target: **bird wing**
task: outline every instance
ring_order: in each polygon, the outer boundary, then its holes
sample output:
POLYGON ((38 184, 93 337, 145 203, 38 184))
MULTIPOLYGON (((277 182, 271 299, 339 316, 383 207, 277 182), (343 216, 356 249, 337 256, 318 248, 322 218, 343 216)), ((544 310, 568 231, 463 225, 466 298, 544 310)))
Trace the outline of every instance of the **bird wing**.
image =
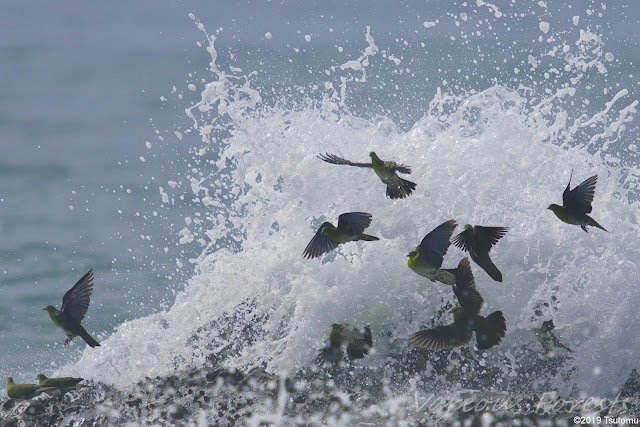
POLYGON ((347 325, 343 325, 340 331, 341 336, 348 339, 350 341, 361 341, 364 343, 366 339, 368 334, 370 340, 371 333, 369 327, 367 327, 360 329, 348 324, 347 325))
POLYGON ((580 214, 587 214, 591 212, 592 208, 591 204, 594 197, 598 175, 596 174, 587 179, 572 190, 569 189, 569 184, 563 193, 563 205, 573 212, 580 214))
POLYGON ((454 293, 463 309, 468 313, 475 315, 479 312, 483 304, 483 300, 475 285, 474 279, 468 258, 464 257, 460 262, 456 270, 456 282, 453 288, 454 293))
POLYGON ((322 231, 322 227, 320 227, 312 239, 308 244, 305 249, 303 253, 303 257, 309 259, 316 258, 320 256, 325 253, 329 252, 337 247, 339 243, 332 240, 325 235, 322 231))
POLYGON ((338 231, 351 234, 355 236, 362 234, 367 227, 371 224, 372 219, 372 215, 368 213, 360 212, 351 212, 339 215, 338 226, 338 231))
POLYGON ((91 268, 70 290, 66 292, 63 298, 62 306, 60 312, 60 316, 70 319, 76 322, 80 322, 84 318, 90 303, 90 298, 93 291, 93 271, 91 268))
POLYGON ((386 169, 404 174, 409 174, 411 173, 411 169, 409 166, 401 164, 397 164, 396 162, 391 161, 387 161, 383 163, 386 169))
POLYGON ((457 224, 454 220, 449 220, 434 229, 424 237, 420 245, 420 258, 427 262, 435 268, 440 268, 442 264, 444 256, 446 253, 450 244, 450 238, 457 224))
POLYGON ((461 322, 455 322, 451 324, 420 331, 411 335, 409 339, 411 344, 416 347, 435 351, 454 348, 467 344, 472 339, 472 329, 468 327, 461 322))
POLYGON ((451 242, 457 247, 464 251, 471 252, 472 248, 473 234, 473 228, 466 228, 462 232, 455 236, 451 242))
POLYGON ((371 168, 373 167, 371 163, 360 163, 352 162, 346 159, 337 156, 333 154, 326 153, 325 155, 318 155, 317 157, 322 160, 329 163, 333 164, 342 165, 347 165, 359 167, 366 167, 371 168))
POLYGON ((478 252, 483 253, 487 252, 505 235, 508 230, 508 227, 495 227, 475 226, 474 229, 475 233, 476 241, 478 245, 478 252))

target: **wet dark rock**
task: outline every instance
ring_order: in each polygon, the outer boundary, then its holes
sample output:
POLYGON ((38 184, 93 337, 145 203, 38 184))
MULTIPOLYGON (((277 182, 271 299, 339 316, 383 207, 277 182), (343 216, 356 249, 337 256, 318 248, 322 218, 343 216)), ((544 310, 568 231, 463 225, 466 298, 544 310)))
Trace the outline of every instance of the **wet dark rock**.
POLYGON ((186 415, 187 416, 189 412, 186 407, 183 406, 179 404, 174 404, 169 407, 168 406, 167 412, 171 418, 175 420, 179 419, 183 419, 186 415))
POLYGON ((36 416, 41 414, 45 412, 46 410, 45 406, 41 403, 37 401, 34 401, 29 404, 24 410, 24 414, 31 416, 36 416))
POLYGON ((630 376, 624 384, 620 392, 620 398, 636 397, 640 397, 640 376, 636 369, 632 369, 630 376))

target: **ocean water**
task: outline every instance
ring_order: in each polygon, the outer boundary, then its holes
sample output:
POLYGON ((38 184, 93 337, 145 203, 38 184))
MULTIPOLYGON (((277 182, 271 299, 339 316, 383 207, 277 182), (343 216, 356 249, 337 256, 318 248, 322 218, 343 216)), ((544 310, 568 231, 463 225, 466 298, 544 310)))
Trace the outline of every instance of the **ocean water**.
MULTIPOLYGON (((466 379, 490 369, 499 373, 481 387, 496 391, 558 391, 567 395, 614 396, 638 362, 640 350, 637 278, 640 250, 637 114, 638 84, 637 7, 630 3, 503 2, 491 4, 479 1, 442 6, 406 3, 396 8, 327 4, 303 10, 293 5, 252 4, 254 12, 220 4, 166 7, 161 23, 135 24, 148 10, 128 11, 132 34, 120 38, 98 76, 66 75, 67 87, 41 83, 16 106, 7 102, 0 116, 12 149, 1 165, 3 253, 1 372, 26 381, 40 371, 95 379, 124 388, 142 379, 202 365, 216 355, 227 354, 222 363, 242 369, 262 366, 271 372, 290 372, 311 365, 333 322, 371 325, 376 352, 356 364, 379 371, 410 353, 407 336, 429 324, 451 321, 444 307, 455 302, 451 289, 415 275, 406 265, 406 256, 432 228, 453 217, 461 223, 510 226, 510 230, 491 253, 505 280, 497 284, 472 263, 476 283, 485 300, 483 314, 502 309, 509 329, 501 345, 480 353, 471 347, 425 358, 421 372, 428 392, 463 388, 434 368, 442 359, 457 367, 467 357, 484 367, 463 372, 466 379), (89 266, 96 269, 96 286, 85 324, 103 342, 100 348, 62 347, 63 336, 38 309, 55 302, 89 266), (321 260, 303 260, 301 253, 320 223, 350 211, 372 212, 374 222, 366 231, 382 240, 345 244, 321 260), (324 164, 315 155, 326 152, 365 162, 368 152, 412 166, 416 192, 405 200, 391 201, 372 171, 324 164), (574 186, 595 173, 599 175, 592 215, 611 232, 594 229, 587 233, 561 222, 545 207, 559 202, 572 170, 574 186), (545 354, 529 329, 553 318, 558 338, 574 351, 560 356, 553 375, 538 366, 545 354), (115 95, 117 85, 107 77, 125 65, 138 102, 115 95), (185 36, 162 36, 175 44, 158 46, 147 38, 147 27, 169 30, 177 21, 185 36), (54 100, 71 92, 90 103, 80 111, 58 109, 54 100)), ((3 55, 24 55, 18 64, 51 64, 50 78, 68 65, 64 50, 3 46, 3 55)), ((106 56, 90 42, 85 55, 73 60, 95 63, 106 56)), ((443 265, 454 267, 464 254, 451 246, 443 265)))

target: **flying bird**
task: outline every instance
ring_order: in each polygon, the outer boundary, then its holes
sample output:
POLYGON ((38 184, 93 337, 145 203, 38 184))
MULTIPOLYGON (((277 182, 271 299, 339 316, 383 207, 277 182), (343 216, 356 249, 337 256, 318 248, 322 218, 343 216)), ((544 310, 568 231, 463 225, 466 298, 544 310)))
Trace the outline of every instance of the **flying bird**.
POLYGON ((91 347, 101 346, 84 328, 81 323, 86 313, 90 303, 90 298, 93 291, 93 271, 91 268, 70 290, 65 293, 60 311, 50 305, 44 308, 48 313, 53 323, 64 331, 67 337, 64 344, 66 346, 74 337, 79 336, 91 347))
POLYGON ((587 214, 591 212, 592 208, 591 204, 594 197, 596 184, 598 175, 594 175, 587 179, 578 186, 571 190, 570 185, 573 171, 572 169, 569 182, 563 193, 563 205, 551 204, 547 207, 562 221, 569 224, 579 225, 587 233, 587 226, 591 226, 599 228, 605 231, 608 231, 587 214))
POLYGON ((8 377, 6 391, 7 389, 7 395, 11 398, 19 400, 26 399, 30 399, 44 392, 50 392, 56 389, 52 387, 46 387, 34 384, 18 384, 14 382, 12 377, 8 377))
POLYGON ((362 212, 351 212, 349 213, 344 213, 339 216, 337 228, 329 222, 325 222, 321 225, 312 239, 306 247, 303 253, 303 257, 309 259, 318 257, 334 249, 340 244, 352 241, 376 241, 380 238, 362 233, 371 224, 372 218, 371 214, 362 212))
POLYGON ((425 236, 419 246, 414 250, 409 253, 408 266, 416 273, 433 281, 438 281, 448 285, 453 285, 455 282, 455 269, 441 269, 443 259, 450 245, 450 238, 457 224, 454 220, 449 220, 437 227, 425 236))
POLYGON ((490 277, 495 281, 502 282, 503 278, 501 273, 489 257, 489 251, 507 232, 509 228, 503 227, 497 227, 473 226, 466 224, 463 231, 456 236, 452 241, 453 244, 463 250, 469 252, 472 260, 478 265, 485 270, 490 277))
POLYGON ((348 324, 344 324, 332 323, 329 337, 325 342, 325 347, 318 351, 318 361, 320 365, 338 365, 344 356, 343 346, 346 346, 347 355, 350 360, 363 358, 369 351, 373 345, 371 331, 369 326, 360 329, 348 324))
POLYGON ((501 311, 496 311, 485 317, 478 315, 483 304, 483 300, 476 288, 468 257, 460 261, 456 271, 456 282, 453 289, 460 305, 452 309, 454 323, 420 331, 411 335, 409 339, 411 344, 416 347, 431 350, 443 350, 462 346, 471 341, 474 331, 476 335, 477 346, 481 350, 488 349, 500 343, 506 332, 506 322, 501 311))
POLYGON ((387 187, 386 194, 389 198, 394 199, 404 198, 410 195, 417 185, 412 182, 399 177, 396 173, 411 174, 411 167, 391 161, 384 161, 379 158, 375 152, 370 152, 371 163, 358 163, 350 161, 332 154, 326 153, 317 157, 322 160, 332 164, 343 165, 347 165, 359 167, 372 168, 381 180, 387 187))
POLYGON ((569 352, 572 352, 572 350, 560 342, 559 340, 552 331, 555 327, 552 320, 547 321, 543 322, 541 327, 532 329, 538 340, 543 347, 546 353, 552 353, 554 347, 561 348, 569 352))

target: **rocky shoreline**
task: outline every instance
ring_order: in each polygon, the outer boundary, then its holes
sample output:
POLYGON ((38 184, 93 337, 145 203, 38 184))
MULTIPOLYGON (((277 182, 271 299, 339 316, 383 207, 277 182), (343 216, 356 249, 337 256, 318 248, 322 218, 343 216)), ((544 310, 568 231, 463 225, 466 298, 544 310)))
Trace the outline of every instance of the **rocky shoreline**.
POLYGON ((640 417, 640 392, 636 376, 632 376, 616 399, 563 399, 551 394, 516 394, 474 391, 463 391, 455 393, 428 394, 420 389, 420 381, 411 380, 407 390, 396 390, 388 378, 367 374, 366 370, 320 370, 314 367, 287 378, 270 374, 259 368, 245 373, 232 369, 197 369, 162 378, 146 379, 125 392, 101 383, 88 382, 86 386, 58 397, 43 396, 25 401, 6 399, 0 402, 0 426, 86 426, 123 425, 133 422, 143 425, 214 425, 219 426, 252 425, 395 425, 447 425, 462 421, 474 424, 496 423, 530 425, 548 424, 571 425, 575 417, 586 416, 621 418, 640 417))

